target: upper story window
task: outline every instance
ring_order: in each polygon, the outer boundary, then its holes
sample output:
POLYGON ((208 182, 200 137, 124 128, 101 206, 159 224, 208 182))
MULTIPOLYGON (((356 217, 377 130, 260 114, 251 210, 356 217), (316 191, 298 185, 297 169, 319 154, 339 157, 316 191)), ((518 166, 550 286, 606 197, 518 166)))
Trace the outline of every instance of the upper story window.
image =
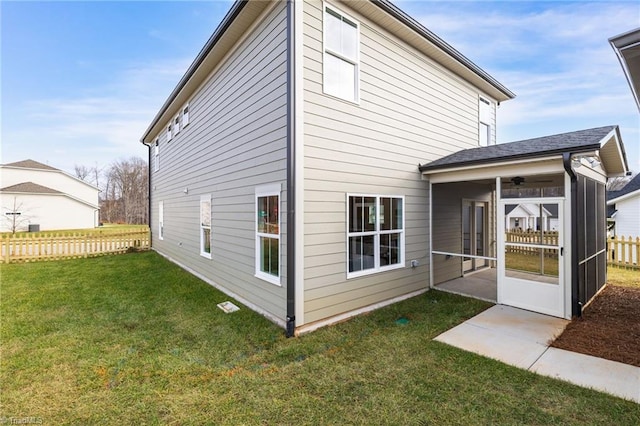
POLYGON ((189 123, 189 104, 187 104, 182 108, 181 112, 182 118, 182 127, 185 128, 189 123))
POLYGON ((479 146, 485 146, 493 144, 492 137, 492 104, 490 101, 480 97, 478 102, 479 108, 479 146))
POLYGON ((359 23, 355 20, 329 6, 325 6, 324 13, 324 25, 323 86, 325 93, 353 102, 359 102, 359 23))
POLYGON ((358 195, 348 195, 348 222, 347 237, 348 245, 347 274, 348 278, 401 267, 404 265, 405 240, 404 235, 404 197, 398 197, 358 195))
POLYGON ((172 126, 171 121, 170 123, 167 127, 167 142, 170 141, 171 141, 173 134, 172 130, 172 126))
POLYGON ((173 125, 175 135, 177 135, 180 131, 181 127, 180 114, 179 114, 175 117, 174 122, 174 127, 173 125))
POLYGON ((159 148, 159 142, 158 138, 156 138, 154 146, 154 171, 158 171, 160 167, 159 148))

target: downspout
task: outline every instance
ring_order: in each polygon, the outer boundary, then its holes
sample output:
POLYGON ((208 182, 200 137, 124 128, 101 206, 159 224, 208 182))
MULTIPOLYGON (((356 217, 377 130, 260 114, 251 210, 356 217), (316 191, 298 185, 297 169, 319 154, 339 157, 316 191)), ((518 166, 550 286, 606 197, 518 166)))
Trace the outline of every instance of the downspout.
POLYGON ((148 211, 148 215, 149 237, 149 247, 152 248, 152 232, 153 234, 151 223, 151 168, 152 152, 151 154, 152 149, 151 145, 147 144, 143 143, 148 149, 148 171, 147 169, 148 177, 148 183, 147 187, 148 197, 147 207, 148 211))
POLYGON ((571 166, 571 153, 565 152, 563 155, 563 162, 564 168, 570 177, 571 183, 571 238, 571 283, 572 293, 571 298, 572 312, 572 316, 581 316, 581 306, 579 296, 579 283, 578 279, 579 275, 578 262, 577 256, 578 250, 578 246, 577 199, 577 176, 571 166))
POLYGON ((287 258, 286 321, 286 337, 294 337, 295 329, 295 275, 296 271, 295 244, 296 238, 295 219, 296 168, 295 153, 296 155, 295 138, 295 62, 295 21, 294 0, 287 0, 286 8, 287 20, 287 151, 287 247, 286 254, 287 258))

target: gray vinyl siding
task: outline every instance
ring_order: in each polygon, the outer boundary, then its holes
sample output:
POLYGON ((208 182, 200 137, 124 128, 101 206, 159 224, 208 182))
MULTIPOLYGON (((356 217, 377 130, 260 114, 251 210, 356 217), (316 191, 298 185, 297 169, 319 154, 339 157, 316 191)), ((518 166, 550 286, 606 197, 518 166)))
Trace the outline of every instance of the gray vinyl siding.
MULTIPOLYGON (((462 253, 462 216, 463 200, 480 201, 485 201, 489 203, 487 211, 488 233, 488 256, 495 255, 494 245, 495 237, 494 195, 490 185, 483 185, 466 182, 461 183, 437 184, 432 185, 433 199, 433 250, 438 251, 458 254, 462 253)), ((433 255, 433 267, 434 285, 462 276, 462 257, 452 257, 447 258, 443 255, 433 255)))
POLYGON ((160 136, 160 170, 151 174, 151 193, 153 244, 154 249, 252 303, 276 318, 285 319, 286 310, 286 216, 281 213, 280 257, 281 287, 255 277, 255 187, 276 183, 281 185, 280 212, 286 212, 286 18, 285 3, 276 6, 195 93, 189 102, 190 124, 167 142, 165 130, 160 136), (211 194, 212 214, 212 260, 200 256, 199 204, 201 195, 211 194), (164 201, 164 241, 157 236, 158 204, 164 201))
POLYGON ((379 27, 339 2, 338 8, 360 22, 360 104, 355 104, 324 95, 322 88, 322 1, 309 0, 304 3, 304 136, 305 172, 304 194, 305 206, 304 229, 305 324, 381 302, 429 287, 429 195, 427 182, 421 179, 417 166, 458 150, 478 146, 478 90, 456 77, 379 27), (400 195, 405 197, 405 268, 347 279, 346 194, 400 195), (410 268, 413 259, 420 261, 418 268, 410 268))

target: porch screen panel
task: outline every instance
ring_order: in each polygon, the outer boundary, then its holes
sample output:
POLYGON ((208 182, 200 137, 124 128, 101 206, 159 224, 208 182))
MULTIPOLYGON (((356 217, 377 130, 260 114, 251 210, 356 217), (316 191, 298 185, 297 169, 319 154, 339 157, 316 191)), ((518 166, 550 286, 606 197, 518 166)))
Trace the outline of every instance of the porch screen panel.
POLYGON ((574 315, 578 314, 583 306, 602 288, 606 281, 606 244, 605 185, 601 183, 583 176, 577 176, 577 203, 575 216, 577 232, 576 238, 578 247, 577 255, 578 269, 578 301, 581 306, 574 306, 574 315))

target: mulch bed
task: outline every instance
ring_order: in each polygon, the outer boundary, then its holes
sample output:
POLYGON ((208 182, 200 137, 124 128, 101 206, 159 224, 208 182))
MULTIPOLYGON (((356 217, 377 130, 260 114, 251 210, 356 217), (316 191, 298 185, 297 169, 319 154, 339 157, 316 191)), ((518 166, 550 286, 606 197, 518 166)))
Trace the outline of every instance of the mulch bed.
POLYGON ((564 332, 550 346, 620 362, 640 367, 640 288, 634 288, 608 285, 583 312, 582 317, 574 319, 566 328, 564 332))

